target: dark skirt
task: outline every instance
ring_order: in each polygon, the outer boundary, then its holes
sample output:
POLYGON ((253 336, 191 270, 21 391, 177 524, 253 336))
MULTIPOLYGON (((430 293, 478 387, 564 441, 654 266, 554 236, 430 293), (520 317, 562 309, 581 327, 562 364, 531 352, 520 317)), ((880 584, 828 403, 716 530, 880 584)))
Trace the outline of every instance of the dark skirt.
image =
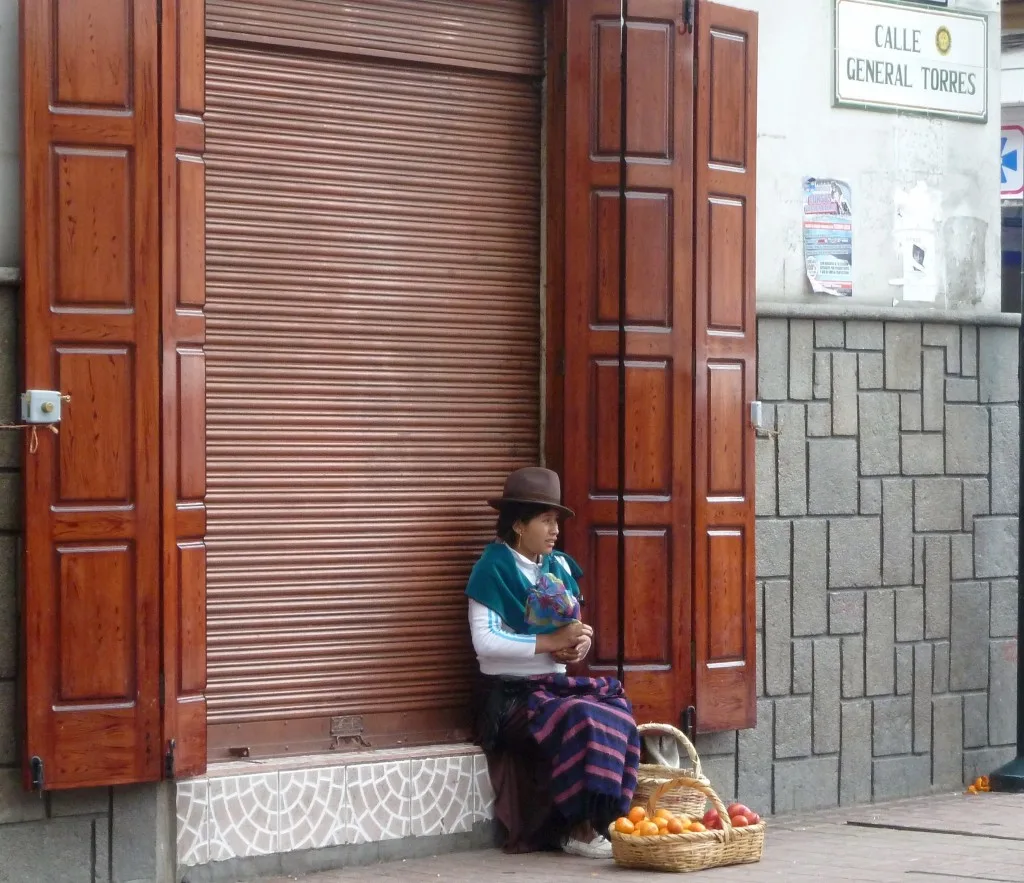
POLYGON ((506 831, 505 851, 516 853, 555 848, 573 826, 587 821, 599 832, 627 808, 635 786, 640 744, 630 705, 616 680, 564 677, 518 678, 480 675, 474 694, 476 740, 485 752, 495 796, 495 815, 506 831))
POLYGON ((473 693, 475 740, 484 751, 495 797, 494 815, 505 830, 504 852, 523 853, 557 848, 572 826, 555 808, 551 791, 551 763, 542 753, 528 726, 527 699, 532 686, 528 679, 479 675, 473 693))

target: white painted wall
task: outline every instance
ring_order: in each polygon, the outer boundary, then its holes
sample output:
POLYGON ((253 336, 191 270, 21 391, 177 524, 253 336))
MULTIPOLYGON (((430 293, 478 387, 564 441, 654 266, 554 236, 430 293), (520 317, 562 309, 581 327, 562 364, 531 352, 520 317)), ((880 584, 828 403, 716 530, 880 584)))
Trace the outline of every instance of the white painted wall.
POLYGON ((1024 48, 1018 48, 1002 53, 1001 59, 1002 79, 1001 86, 1001 100, 1004 105, 1024 105, 1024 48))
POLYGON ((20 215, 21 211, 20 178, 18 162, 20 132, 19 115, 18 26, 18 4, 13 0, 0 0, 0 267, 20 265, 20 215))
POLYGON ((901 274, 893 243, 894 195, 922 181, 938 192, 944 221, 937 244, 940 272, 940 306, 1000 310, 1000 218, 998 142, 1000 122, 1000 30, 997 0, 950 0, 949 8, 989 13, 989 121, 986 125, 832 107, 833 0, 721 0, 759 13, 757 288, 759 301, 836 301, 810 292, 803 267, 801 182, 804 176, 837 177, 851 182, 853 203, 854 303, 892 304, 902 290, 889 282, 901 274))
MULTIPOLYGON (((831 107, 832 0, 723 0, 760 13, 757 297, 762 300, 829 301, 826 297, 811 295, 804 273, 801 232, 801 180, 805 174, 849 179, 853 189, 855 302, 891 304, 901 290, 888 284, 900 271, 892 239, 894 193, 923 181, 940 192, 947 233, 940 241, 940 267, 947 257, 950 269, 941 282, 950 306, 974 305, 993 310, 999 309, 999 179, 998 146, 1000 76, 998 0, 950 0, 950 7, 990 12, 990 122, 980 125, 831 107), (971 249, 969 231, 982 230, 983 248, 971 249)), ((20 265, 20 214, 17 0, 0 0, 0 266, 20 265)))

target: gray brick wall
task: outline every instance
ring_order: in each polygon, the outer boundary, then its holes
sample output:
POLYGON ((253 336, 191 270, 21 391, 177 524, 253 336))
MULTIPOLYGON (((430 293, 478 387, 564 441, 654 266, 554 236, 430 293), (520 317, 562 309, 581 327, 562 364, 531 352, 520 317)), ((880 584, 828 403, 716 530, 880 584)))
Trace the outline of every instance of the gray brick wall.
MULTIPOLYGON (((18 735, 15 729, 15 693, 18 651, 17 606, 17 564, 18 532, 20 521, 20 437, 16 431, 0 430, 0 771, 18 763, 18 735)), ((17 288, 0 284, 0 423, 15 422, 16 413, 18 336, 17 319, 17 288)), ((0 805, 0 820, 3 811, 0 805)))
POLYGON ((779 435, 757 439, 758 702, 758 727, 751 731, 698 739, 697 746, 716 788, 760 808, 780 812, 829 807, 955 788, 1012 757, 1015 733, 1018 469, 1018 331, 1014 327, 863 319, 764 318, 759 319, 759 393, 779 435))

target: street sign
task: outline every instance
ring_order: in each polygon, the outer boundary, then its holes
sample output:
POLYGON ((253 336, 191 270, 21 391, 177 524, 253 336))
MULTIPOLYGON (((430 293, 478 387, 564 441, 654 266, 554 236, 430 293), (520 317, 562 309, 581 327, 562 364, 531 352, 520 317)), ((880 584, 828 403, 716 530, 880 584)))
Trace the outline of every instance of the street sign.
POLYGON ((1001 161, 1001 197, 1020 197, 1024 192, 1024 127, 1017 125, 1003 125, 1001 131, 1000 147, 1001 161))
POLYGON ((974 122, 986 122, 988 111, 988 20, 983 14, 934 8, 905 6, 874 0, 835 0, 834 41, 834 100, 835 106, 920 113, 974 122))

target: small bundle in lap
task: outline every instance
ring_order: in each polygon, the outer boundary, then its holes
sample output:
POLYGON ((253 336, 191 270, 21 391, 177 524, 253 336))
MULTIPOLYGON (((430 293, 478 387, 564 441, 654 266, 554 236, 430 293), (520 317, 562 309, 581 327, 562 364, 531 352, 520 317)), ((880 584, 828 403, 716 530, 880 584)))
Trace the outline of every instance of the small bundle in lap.
POLYGON ((535 687, 528 700, 529 727, 541 750, 552 762, 551 793, 556 807, 564 818, 571 821, 590 820, 599 831, 628 810, 636 784, 640 753, 640 740, 630 704, 617 680, 553 675, 534 679, 535 687))
POLYGON ((581 605, 577 596, 566 586, 565 582, 553 573, 542 573, 536 585, 528 591, 525 603, 525 619, 527 624, 535 629, 546 628, 561 628, 581 618, 581 605))

